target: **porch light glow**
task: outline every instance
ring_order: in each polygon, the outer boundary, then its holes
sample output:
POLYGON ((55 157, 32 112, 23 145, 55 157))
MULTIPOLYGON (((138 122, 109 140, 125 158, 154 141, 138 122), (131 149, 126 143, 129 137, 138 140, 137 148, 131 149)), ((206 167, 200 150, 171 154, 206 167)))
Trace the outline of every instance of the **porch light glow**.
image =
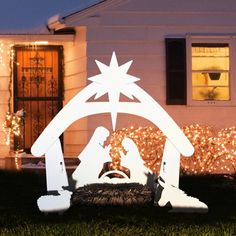
MULTIPOLYGON (((222 129, 218 133, 210 126, 196 125, 184 126, 182 129, 185 134, 193 145, 195 149, 195 154, 191 157, 181 157, 181 170, 183 173, 190 174, 223 173, 232 173, 236 168, 236 128, 234 127, 222 129)), ((159 129, 151 126, 134 128, 132 125, 131 127, 115 131, 110 137, 109 142, 111 145, 111 149, 110 154, 113 161, 112 168, 117 169, 121 169, 120 164, 120 152, 124 151, 121 142, 125 136, 132 139, 138 147, 141 156, 145 162, 145 165, 155 173, 158 173, 160 169, 160 165, 164 147, 165 137, 159 129)))
MULTIPOLYGON (((14 50, 13 48, 14 44, 10 43, 5 43, 4 41, 0 41, 0 65, 4 66, 6 65, 5 62, 9 60, 8 59, 14 63, 17 63, 15 64, 19 65, 19 63, 14 61, 14 50)), ((47 41, 35 41, 33 42, 29 42, 27 43, 35 46, 42 45, 48 45, 49 42, 47 41)), ((24 44, 26 44, 25 41, 24 44)))
POLYGON ((34 44, 37 45, 48 45, 49 42, 47 41, 35 41, 34 44))

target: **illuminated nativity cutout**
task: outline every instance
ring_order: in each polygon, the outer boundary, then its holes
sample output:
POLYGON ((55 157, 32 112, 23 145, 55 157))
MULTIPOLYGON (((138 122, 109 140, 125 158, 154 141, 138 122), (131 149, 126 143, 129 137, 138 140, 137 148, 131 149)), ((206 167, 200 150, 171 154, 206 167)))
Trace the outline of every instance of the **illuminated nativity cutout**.
MULTIPOLYGON (((155 204, 162 206, 164 202, 169 202, 174 207, 185 208, 185 202, 191 198, 197 201, 192 201, 192 205, 186 204, 187 208, 200 209, 207 212, 207 206, 199 201, 195 198, 189 197, 182 191, 178 188, 179 184, 179 164, 180 155, 186 156, 190 156, 194 153, 194 149, 192 145, 179 127, 167 113, 154 99, 135 83, 140 79, 127 73, 132 61, 119 66, 116 55, 113 51, 110 65, 108 66, 98 61, 96 63, 102 73, 87 79, 93 81, 74 97, 70 101, 54 118, 48 125, 32 146, 31 151, 34 156, 41 156, 45 154, 47 187, 47 190, 50 195, 43 196, 38 199, 38 206, 41 211, 46 212, 62 212, 69 208, 68 203, 70 200, 72 192, 68 191, 69 184, 65 167, 61 145, 59 137, 73 122, 89 115, 107 113, 111 113, 112 127, 114 131, 116 126, 117 113, 125 113, 140 116, 150 121, 160 129, 167 138, 165 147, 159 181, 156 189, 161 192, 155 194, 162 197, 158 199, 156 196, 155 204), (137 98, 140 102, 120 102, 119 100, 121 93, 131 99, 137 98), (108 93, 109 102, 96 102, 96 99, 108 93), (175 202, 169 194, 178 192, 180 197, 175 202), (87 101, 94 96, 94 101, 87 101), (53 195, 56 191, 57 195, 53 195)), ((150 171, 144 166, 137 147, 131 139, 125 137, 122 144, 128 153, 120 153, 122 157, 122 164, 130 170, 130 177, 124 175, 121 171, 115 170, 105 173, 99 178, 99 174, 105 162, 111 160, 109 153, 110 146, 104 147, 103 143, 109 135, 109 131, 103 127, 97 127, 90 141, 79 156, 81 163, 72 175, 72 179, 76 182, 76 187, 80 187, 92 183, 136 183, 145 184, 147 181, 147 175, 150 171), (123 175, 123 178, 108 178, 107 176, 112 173, 117 173, 123 175)))

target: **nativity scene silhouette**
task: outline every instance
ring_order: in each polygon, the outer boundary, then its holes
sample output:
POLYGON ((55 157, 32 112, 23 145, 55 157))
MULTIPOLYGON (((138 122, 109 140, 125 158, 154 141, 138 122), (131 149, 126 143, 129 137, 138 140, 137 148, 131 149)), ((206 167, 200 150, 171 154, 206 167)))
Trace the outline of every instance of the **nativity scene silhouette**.
MULTIPOLYGON (((186 195, 179 187, 180 154, 189 158, 194 152, 194 148, 182 131, 174 121, 167 113, 154 99, 135 83, 140 79, 127 73, 132 61, 119 66, 115 52, 113 52, 109 66, 97 61, 96 63, 102 73, 87 79, 93 81, 75 96, 54 118, 48 125, 32 146, 31 151, 34 156, 41 156, 45 154, 47 188, 48 194, 39 198, 37 202, 40 211, 47 213, 50 212, 63 212, 69 208, 72 191, 69 190, 69 183, 67 175, 59 136, 75 121, 87 116, 96 114, 107 113, 111 113, 112 127, 114 131, 116 126, 117 113, 125 113, 140 116, 150 121, 162 131, 166 138, 161 168, 156 186, 156 191, 154 205, 163 207, 169 204, 172 206, 172 211, 208 212, 208 208, 206 204, 193 197, 186 195), (135 98, 140 102, 119 102, 120 93, 132 100, 135 98), (109 102, 96 102, 95 100, 107 93, 109 102), (94 101, 87 101, 95 95, 94 101)), ((109 130, 104 127, 97 127, 93 135, 87 145, 78 157, 81 162, 72 175, 72 179, 75 183, 76 188, 95 183, 139 183, 143 185, 147 184, 147 176, 152 171, 145 167, 136 145, 132 139, 126 137, 122 140, 122 144, 127 153, 120 152, 122 166, 126 167, 131 172, 129 177, 119 170, 111 170, 101 176, 99 176, 105 162, 112 161, 109 153, 111 146, 104 146, 104 142, 110 134, 109 130), (108 175, 112 173, 122 174, 123 178, 109 178, 108 175)))

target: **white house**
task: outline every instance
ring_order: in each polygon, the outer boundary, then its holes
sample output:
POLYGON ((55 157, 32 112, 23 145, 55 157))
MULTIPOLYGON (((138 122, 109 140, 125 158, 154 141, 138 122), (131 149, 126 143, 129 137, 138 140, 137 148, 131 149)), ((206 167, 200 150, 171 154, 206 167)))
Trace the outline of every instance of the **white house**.
MULTIPOLYGON (((58 111, 64 105, 76 94, 89 83, 87 78, 99 73, 95 60, 99 60, 105 64, 109 64, 112 52, 116 52, 120 64, 133 60, 129 73, 141 79, 137 83, 159 102, 180 126, 188 125, 196 123, 213 126, 217 129, 235 126, 236 105, 236 2, 232 0, 225 1, 221 0, 208 1, 204 0, 180 0, 176 1, 168 0, 102 0, 67 15, 52 16, 48 21, 47 29, 41 33, 13 34, 4 34, 0 35, 1 48, 0 53, 0 123, 4 123, 6 112, 10 109, 15 112, 23 108, 26 112, 24 134, 24 149, 28 150, 46 125, 58 111), (12 51, 11 56, 7 53, 10 47, 12 51), (12 56, 12 67, 8 66, 10 62, 12 56)), ((111 121, 109 113, 84 118, 70 126, 63 136, 64 155, 77 156, 82 149, 97 126, 104 126, 111 130, 111 121)), ((149 122, 138 117, 118 113, 117 128, 127 127, 133 125, 149 125, 149 122)), ((6 157, 9 153, 10 147, 5 145, 4 132, 0 130, 0 157, 6 157)))

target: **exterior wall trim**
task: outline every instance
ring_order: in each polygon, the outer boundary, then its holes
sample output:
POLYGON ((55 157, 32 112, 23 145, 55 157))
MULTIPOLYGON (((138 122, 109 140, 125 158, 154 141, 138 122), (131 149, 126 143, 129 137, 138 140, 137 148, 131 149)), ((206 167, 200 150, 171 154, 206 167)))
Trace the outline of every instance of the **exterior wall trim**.
POLYGON ((73 42, 75 37, 74 35, 61 35, 43 34, 3 34, 1 35, 0 33, 0 39, 17 41, 17 43, 23 42, 36 41, 46 41, 53 42, 51 41, 69 42, 73 42))

